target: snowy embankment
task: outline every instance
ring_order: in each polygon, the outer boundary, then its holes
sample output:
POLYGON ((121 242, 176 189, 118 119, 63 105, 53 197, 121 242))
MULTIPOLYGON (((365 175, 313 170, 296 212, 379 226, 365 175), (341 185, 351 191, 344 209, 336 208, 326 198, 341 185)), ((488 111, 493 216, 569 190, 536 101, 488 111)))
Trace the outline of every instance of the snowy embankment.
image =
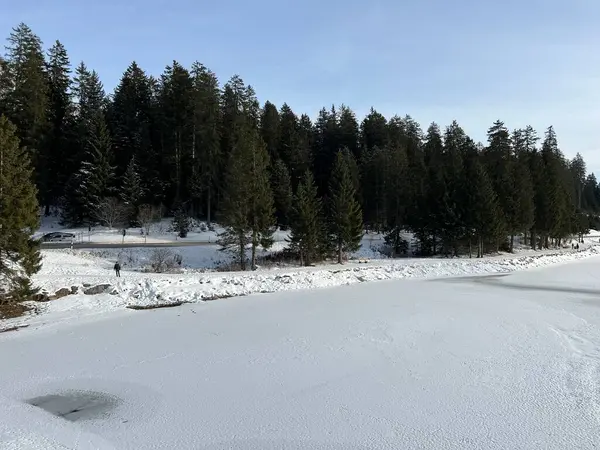
POLYGON ((521 256, 501 256, 478 259, 415 259, 372 261, 365 264, 350 262, 344 265, 325 265, 307 268, 260 270, 254 272, 155 274, 123 270, 121 278, 116 278, 112 271, 112 260, 97 258, 87 255, 83 257, 67 250, 44 251, 43 269, 35 278, 36 284, 51 295, 64 287, 76 293, 45 303, 35 303, 38 317, 28 316, 4 322, 4 326, 69 319, 75 316, 99 314, 132 306, 154 306, 179 303, 197 302, 253 294, 305 289, 324 288, 373 281, 405 279, 418 279, 512 272, 568 262, 600 254, 600 246, 593 246, 584 250, 576 251, 566 250, 521 256), (83 294, 86 289, 101 285, 108 286, 99 294, 91 295, 83 294))

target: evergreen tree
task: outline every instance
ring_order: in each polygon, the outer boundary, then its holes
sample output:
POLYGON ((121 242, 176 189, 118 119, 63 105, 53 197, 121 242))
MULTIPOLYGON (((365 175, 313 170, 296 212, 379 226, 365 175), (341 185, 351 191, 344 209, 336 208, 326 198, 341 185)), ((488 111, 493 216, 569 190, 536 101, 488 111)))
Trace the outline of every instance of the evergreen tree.
POLYGON ((205 211, 208 224, 211 225, 214 194, 220 174, 221 159, 220 134, 220 91, 218 79, 215 74, 200 63, 194 63, 191 71, 194 94, 193 110, 194 120, 193 124, 194 140, 192 147, 192 176, 198 195, 191 195, 196 199, 202 191, 206 197, 205 211))
POLYGON ((484 242, 486 238, 493 239, 498 236, 503 225, 499 213, 499 207, 497 197, 484 165, 482 164, 480 155, 472 142, 467 142, 468 147, 465 156, 465 172, 470 188, 466 191, 465 202, 465 214, 464 218, 465 222, 467 235, 469 238, 469 249, 471 249, 471 239, 473 235, 476 237, 477 245, 477 257, 482 257, 484 253, 484 242))
POLYGON ((289 240, 291 248, 297 251, 300 255, 301 264, 307 266, 319 260, 325 252, 326 248, 326 230, 324 226, 322 204, 320 199, 317 194, 317 189, 311 172, 308 169, 299 185, 294 200, 291 227, 291 231, 289 240))
POLYGON ((77 225, 86 223, 90 226, 95 222, 96 212, 100 205, 101 200, 112 195, 114 191, 115 168, 112 164, 112 142, 103 115, 99 113, 92 125, 88 142, 88 151, 79 170, 72 179, 67 200, 63 209, 63 221, 70 224, 77 225))
POLYGON ((516 180, 512 177, 515 173, 513 166, 514 164, 512 143, 509 132, 503 122, 497 120, 488 130, 488 146, 485 150, 484 157, 488 174, 492 183, 493 188, 497 195, 500 208, 499 213, 502 217, 506 230, 510 237, 510 250, 512 253, 515 234, 520 231, 520 224, 517 215, 518 210, 517 206, 518 194, 516 187, 516 180))
MULTIPOLYGON (((526 235, 533 225, 535 216, 535 207, 534 202, 535 192, 533 180, 529 164, 530 155, 525 137, 526 135, 524 130, 515 130, 512 137, 513 146, 515 154, 515 162, 512 166, 512 172, 511 177, 514 181, 515 207, 514 213, 515 224, 517 229, 526 235)), ((513 249, 513 242, 511 239, 511 252, 513 249)))
POLYGON ((344 148, 348 149, 355 159, 360 158, 359 133, 359 126, 354 112, 349 107, 342 105, 339 110, 338 125, 338 142, 339 148, 344 148))
POLYGON ((167 66, 161 78, 159 99, 161 115, 160 120, 160 130, 162 147, 160 151, 165 158, 162 170, 162 179, 168 186, 167 200, 169 204, 182 202, 188 195, 187 190, 192 171, 189 162, 192 156, 193 138, 193 82, 189 71, 176 61, 173 61, 172 65, 167 66))
POLYGON ((44 143, 45 136, 48 130, 48 98, 49 90, 45 59, 40 38, 25 24, 21 23, 13 29, 8 40, 6 59, 6 67, 10 81, 10 89, 7 93, 5 100, 9 119, 17 128, 17 134, 20 139, 21 145, 27 149, 34 167, 39 194, 43 198, 48 197, 46 193, 50 188, 48 160, 44 143))
POLYGON ((291 222, 291 217, 293 194, 289 172, 284 162, 280 158, 274 162, 271 176, 272 182, 272 187, 277 225, 283 229, 287 229, 291 222))
POLYGON ((138 209, 144 197, 144 190, 136 161, 135 156, 131 158, 126 171, 122 178, 120 194, 121 199, 129 211, 129 216, 130 223, 135 223, 135 221, 138 216, 138 209))
POLYGON ((115 157, 116 175, 122 177, 134 157, 141 180, 142 187, 148 200, 153 202, 162 197, 163 184, 159 178, 160 166, 160 161, 157 149, 153 143, 152 130, 155 120, 153 106, 154 100, 150 79, 135 61, 126 70, 115 90, 109 110, 109 129, 112 137, 115 157))
POLYGON ((261 111, 260 126, 261 136, 265 144, 271 160, 276 161, 280 156, 278 150, 280 140, 279 131, 279 121, 280 123, 279 113, 275 105, 268 101, 266 101, 261 111))
POLYGON ((391 247, 393 256, 399 253, 405 253, 407 250, 407 242, 402 238, 402 233, 407 223, 406 217, 409 199, 406 197, 411 193, 407 192, 406 181, 408 177, 408 163, 406 149, 402 146, 396 145, 388 150, 384 170, 385 184, 387 192, 385 197, 386 203, 386 210, 385 239, 387 244, 391 247))
POLYGON ((0 116, 0 303, 21 300, 33 291, 28 278, 40 269, 39 245, 31 238, 31 234, 39 227, 38 205, 35 186, 32 181, 33 172, 31 168, 27 152, 19 146, 16 127, 4 116, 0 116))
POLYGON ((226 226, 226 230, 220 239, 220 245, 225 250, 233 250, 238 255, 241 271, 246 269, 246 259, 245 248, 247 244, 251 244, 251 268, 256 268, 256 249, 260 246, 267 248, 272 245, 272 236, 274 229, 274 218, 273 195, 270 187, 268 167, 268 154, 264 145, 252 123, 246 122, 243 126, 231 153, 228 168, 226 183, 226 190, 223 202, 222 223, 226 226))
POLYGON ((46 148, 44 164, 47 170, 43 173, 45 177, 43 184, 47 187, 43 201, 46 208, 45 214, 48 215, 50 205, 55 204, 57 200, 64 195, 64 187, 70 175, 67 162, 74 149, 74 111, 71 94, 70 64, 65 47, 57 40, 48 52, 48 62, 47 67, 49 91, 48 116, 49 124, 46 142, 46 148))
MULTIPOLYGON (((72 155, 64 163, 68 168, 68 172, 75 175, 79 170, 83 161, 87 156, 89 142, 91 138, 91 133, 94 128, 99 116, 104 114, 106 109, 106 97, 103 86, 96 72, 89 70, 82 61, 76 69, 73 84, 73 94, 76 101, 74 140, 76 147, 72 155)), ((69 182, 72 184, 73 180, 69 182)))
POLYGON ((376 148, 383 148, 387 145, 388 141, 387 120, 382 114, 378 113, 375 109, 371 108, 369 114, 364 119, 361 124, 361 143, 362 151, 372 151, 376 148))
POLYGON ((348 161, 349 155, 342 151, 339 151, 336 158, 330 181, 330 228, 331 240, 336 249, 338 263, 342 264, 342 258, 343 252, 350 252, 358 250, 363 234, 362 210, 356 196, 356 191, 348 161))
POLYGON ((180 205, 176 208, 173 222, 173 226, 174 230, 178 233, 178 237, 182 238, 186 238, 189 232, 191 223, 190 224, 190 219, 183 205, 180 205))

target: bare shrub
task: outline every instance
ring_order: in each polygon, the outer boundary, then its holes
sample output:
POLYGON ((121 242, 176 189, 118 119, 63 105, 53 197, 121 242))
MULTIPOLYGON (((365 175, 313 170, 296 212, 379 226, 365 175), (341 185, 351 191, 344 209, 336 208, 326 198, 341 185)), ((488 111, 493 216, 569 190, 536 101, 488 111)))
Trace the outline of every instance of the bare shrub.
POLYGON ((140 206, 137 218, 144 232, 144 237, 146 238, 150 231, 150 225, 160 219, 160 209, 152 205, 146 204, 140 206))
POLYGON ((108 197, 101 200, 96 207, 93 212, 95 218, 106 225, 107 227, 111 229, 116 225, 121 225, 126 221, 129 215, 130 211, 129 207, 114 197, 108 197))
POLYGON ((150 267, 153 272, 158 273, 162 273, 170 271, 177 268, 181 267, 182 261, 182 256, 174 252, 168 248, 158 248, 153 250, 150 258, 150 267))

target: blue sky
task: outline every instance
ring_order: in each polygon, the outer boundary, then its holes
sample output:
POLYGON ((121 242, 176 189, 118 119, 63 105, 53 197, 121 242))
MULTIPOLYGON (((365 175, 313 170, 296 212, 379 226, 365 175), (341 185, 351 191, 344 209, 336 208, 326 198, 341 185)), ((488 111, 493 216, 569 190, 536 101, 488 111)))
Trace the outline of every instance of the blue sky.
POLYGON ((0 0, 0 28, 7 37, 11 28, 23 20, 49 45, 56 38, 64 43, 74 64, 82 60, 99 72, 108 91, 112 91, 124 69, 135 59, 149 74, 157 75, 175 59, 188 66, 196 59, 211 68, 223 82, 236 73, 256 89, 260 101, 270 100, 280 106, 285 101, 298 113, 306 112, 313 118, 321 107, 344 103, 353 108, 361 119, 372 105, 386 116, 410 114, 425 127, 433 120, 444 126, 456 119, 475 140, 485 140, 486 130, 495 119, 503 120, 510 129, 531 124, 541 133, 550 124, 555 126, 561 148, 569 157, 580 151, 588 163, 588 169, 600 173, 600 0, 368 0, 306 0, 299 2, 279 0, 194 0, 107 0, 100 2, 73 0, 0 0))

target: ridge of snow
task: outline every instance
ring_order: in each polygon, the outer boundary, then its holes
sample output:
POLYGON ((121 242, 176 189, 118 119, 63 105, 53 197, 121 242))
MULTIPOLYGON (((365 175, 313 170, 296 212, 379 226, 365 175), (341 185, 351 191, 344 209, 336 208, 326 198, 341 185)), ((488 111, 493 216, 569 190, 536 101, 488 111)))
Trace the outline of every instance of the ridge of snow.
POLYGON ((122 278, 116 278, 112 273, 112 263, 108 260, 82 258, 68 252, 56 251, 44 252, 44 270, 35 280, 37 285, 51 294, 60 288, 87 285, 110 284, 113 295, 107 294, 88 295, 80 294, 71 295, 45 303, 33 303, 38 314, 0 321, 4 327, 26 324, 31 325, 51 324, 64 321, 81 320, 83 316, 93 317, 132 306, 154 306, 177 303, 198 303, 221 298, 245 296, 253 294, 306 289, 325 288, 365 282, 404 279, 423 279, 505 273, 560 264, 600 255, 600 244, 578 251, 564 251, 512 257, 490 257, 478 259, 410 259, 387 261, 374 261, 364 264, 350 262, 343 266, 332 265, 291 269, 258 270, 253 272, 158 274, 122 271, 122 278))

